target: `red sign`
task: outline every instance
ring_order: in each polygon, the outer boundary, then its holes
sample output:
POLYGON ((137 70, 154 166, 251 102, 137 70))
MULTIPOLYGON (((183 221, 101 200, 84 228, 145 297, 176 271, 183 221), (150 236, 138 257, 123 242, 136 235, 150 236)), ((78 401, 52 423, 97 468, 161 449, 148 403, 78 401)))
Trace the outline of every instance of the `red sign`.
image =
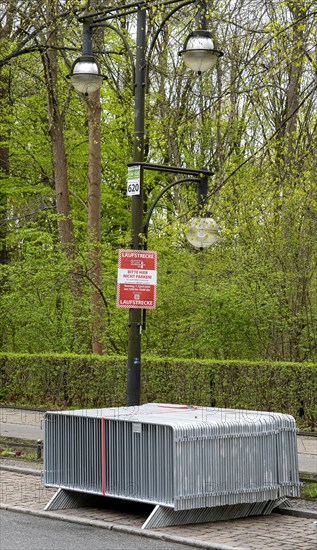
POLYGON ((154 309, 156 306, 156 291, 157 269, 157 255, 156 251, 119 250, 118 274, 117 287, 117 307, 123 308, 154 309))

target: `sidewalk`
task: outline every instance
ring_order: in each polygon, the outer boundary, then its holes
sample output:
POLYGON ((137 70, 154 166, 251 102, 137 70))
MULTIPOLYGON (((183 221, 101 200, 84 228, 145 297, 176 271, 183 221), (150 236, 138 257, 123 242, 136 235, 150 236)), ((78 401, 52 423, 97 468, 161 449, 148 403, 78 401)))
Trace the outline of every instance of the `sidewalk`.
POLYGON ((140 529, 147 515, 136 514, 129 510, 123 512, 117 509, 83 508, 64 510, 52 512, 45 512, 44 508, 55 493, 55 489, 45 488, 42 483, 40 475, 31 475, 16 471, 0 470, 1 490, 0 496, 1 508, 29 513, 47 517, 89 525, 93 525, 116 531, 122 531, 181 543, 185 547, 189 545, 210 549, 227 550, 315 550, 317 538, 317 514, 309 518, 287 516, 275 513, 268 516, 253 517, 242 519, 194 525, 177 526, 145 531, 140 529))
MULTIPOLYGON (((0 494, 1 508, 39 515, 89 525, 94 525, 112 530, 140 534, 144 536, 179 542, 185 549, 187 545, 216 550, 315 550, 317 539, 317 513, 301 517, 295 517, 274 513, 269 516, 250 517, 242 519, 194 525, 177 526, 145 531, 140 529, 147 516, 136 511, 135 503, 125 511, 118 509, 117 500, 112 508, 82 508, 45 512, 44 508, 55 493, 55 489, 43 487, 39 471, 27 471, 21 462, 21 470, 3 465, 0 472, 1 488, 0 494)), ((40 429, 42 413, 9 409, 0 409, 1 435, 11 437, 22 428, 24 439, 43 439, 43 433, 40 429)), ((300 438, 299 456, 316 458, 316 443, 311 443, 310 438, 300 438)))
POLYGON ((0 407, 0 436, 6 437, 38 441, 38 439, 43 439, 42 420, 43 420, 44 412, 38 411, 0 407))

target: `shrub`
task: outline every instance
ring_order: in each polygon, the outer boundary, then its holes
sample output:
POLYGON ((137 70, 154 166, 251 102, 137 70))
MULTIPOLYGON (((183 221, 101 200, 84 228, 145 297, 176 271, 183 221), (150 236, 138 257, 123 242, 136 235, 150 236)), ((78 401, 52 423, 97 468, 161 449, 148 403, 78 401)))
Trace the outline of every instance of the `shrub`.
MULTIPOLYGON (((310 363, 261 362, 201 360, 190 360, 171 358, 144 357, 142 368, 142 402, 184 403, 206 406, 273 411, 292 414, 301 428, 316 430, 317 365, 310 363)), ((24 405, 54 409, 63 408, 85 408, 119 406, 125 404, 126 377, 126 358, 118 356, 105 357, 90 355, 24 355, 1 353, 0 358, 0 371, 2 380, 1 399, 3 404, 12 405, 24 405)))

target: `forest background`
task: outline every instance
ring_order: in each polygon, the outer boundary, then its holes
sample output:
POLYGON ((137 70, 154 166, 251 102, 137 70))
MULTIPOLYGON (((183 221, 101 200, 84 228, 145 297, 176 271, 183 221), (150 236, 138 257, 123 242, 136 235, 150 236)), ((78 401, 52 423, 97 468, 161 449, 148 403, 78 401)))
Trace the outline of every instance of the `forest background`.
MULTIPOLYGON (((198 76, 187 70, 177 54, 195 23, 192 4, 177 12, 162 29, 151 58, 146 117, 146 161, 190 168, 208 167, 214 174, 209 181, 208 210, 220 226, 218 244, 201 251, 189 246, 184 235, 186 224, 197 208, 195 186, 177 186, 161 199, 151 218, 147 247, 158 252, 157 309, 149 313, 143 339, 143 352, 162 357, 228 360, 232 359, 313 362, 317 359, 317 140, 317 9, 315 0, 208 0, 208 27, 213 33, 216 48, 225 53, 213 72, 198 76)), ((126 196, 127 164, 132 158, 134 97, 130 59, 121 37, 108 27, 95 31, 94 48, 107 79, 100 91, 87 98, 77 94, 66 79, 72 63, 80 54, 82 29, 76 18, 86 5, 78 0, 8 0, 0 3, 0 210, 1 267, 0 352, 26 353, 127 354, 127 311, 115 308, 118 249, 130 247, 130 198, 126 196)), ((176 176, 148 171, 145 183, 145 212, 160 190, 176 176)), ((112 21, 134 51, 135 15, 112 21)), ((147 34, 149 43, 167 9, 148 1, 149 19, 147 34)), ((91 1, 92 10, 112 3, 91 1)))

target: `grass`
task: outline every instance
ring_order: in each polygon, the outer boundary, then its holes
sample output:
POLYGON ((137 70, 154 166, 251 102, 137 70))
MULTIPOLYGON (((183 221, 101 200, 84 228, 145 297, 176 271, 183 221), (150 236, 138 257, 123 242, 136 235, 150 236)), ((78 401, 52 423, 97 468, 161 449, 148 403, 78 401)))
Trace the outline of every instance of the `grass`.
POLYGON ((12 438, 1 436, 0 439, 0 458, 13 458, 29 460, 41 462, 43 458, 39 459, 37 458, 37 454, 36 443, 31 440, 16 440, 12 438))
POLYGON ((17 451, 12 448, 0 448, 0 457, 5 458, 15 458, 23 460, 23 459, 28 460, 36 461, 37 462, 42 462, 42 457, 41 459, 37 459, 37 457, 36 453, 19 450, 17 451))
POLYGON ((311 483, 304 483, 301 489, 301 496, 304 498, 317 499, 317 483, 309 482, 311 483))

